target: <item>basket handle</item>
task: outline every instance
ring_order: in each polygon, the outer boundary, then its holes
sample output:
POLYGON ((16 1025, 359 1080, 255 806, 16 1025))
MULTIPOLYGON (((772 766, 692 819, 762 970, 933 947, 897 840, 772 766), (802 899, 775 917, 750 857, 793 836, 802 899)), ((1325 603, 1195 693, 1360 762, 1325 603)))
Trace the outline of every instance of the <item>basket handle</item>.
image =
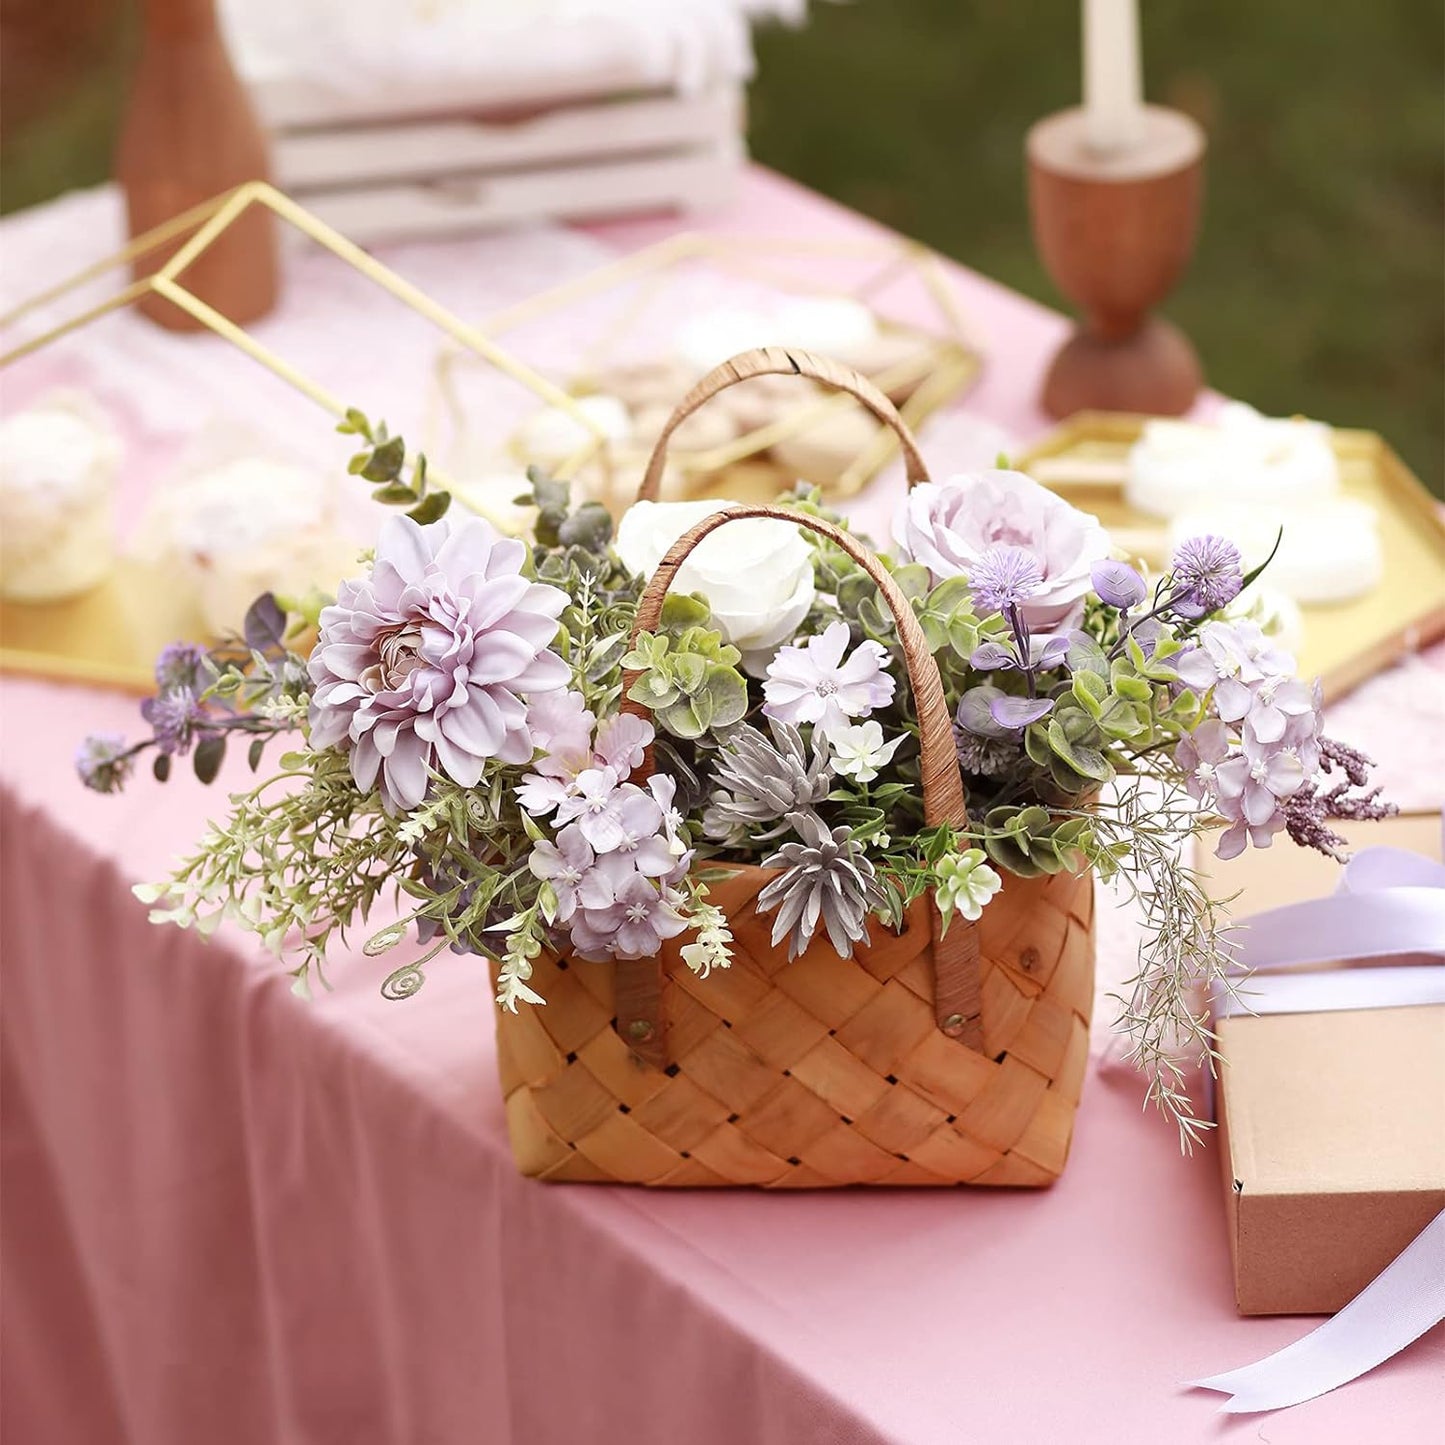
POLYGON ((797 375, 850 394, 896 434, 902 452, 909 486, 930 480, 913 432, 887 397, 873 382, 841 364, 792 348, 768 347, 743 352, 710 371, 688 392, 669 417, 654 445, 636 500, 658 501, 669 441, 674 431, 708 400, 734 384, 762 375, 797 375))
MULTIPOLYGON (((639 601, 631 641, 658 626, 666 596, 680 567, 698 544, 719 527, 745 518, 772 518, 810 529, 847 553, 875 582, 893 617, 902 647, 919 723, 921 755, 921 785, 926 825, 965 827, 968 821, 964 791, 942 680, 925 637, 907 598, 874 554, 853 536, 821 518, 772 505, 739 505, 723 509, 699 521, 668 549, 639 601)), ((981 988, 978 938, 974 926, 957 919, 944 937, 936 907, 931 918, 935 972, 935 1013, 941 1030, 975 1048, 981 1045, 981 988)), ((659 1067, 667 1063, 661 1003, 662 969, 659 957, 617 961, 616 988, 618 1032, 640 1058, 659 1067)), ((626 698, 639 673, 624 673, 622 711, 648 720, 647 705, 626 698)), ((644 781, 653 771, 650 750, 637 775, 644 781)))

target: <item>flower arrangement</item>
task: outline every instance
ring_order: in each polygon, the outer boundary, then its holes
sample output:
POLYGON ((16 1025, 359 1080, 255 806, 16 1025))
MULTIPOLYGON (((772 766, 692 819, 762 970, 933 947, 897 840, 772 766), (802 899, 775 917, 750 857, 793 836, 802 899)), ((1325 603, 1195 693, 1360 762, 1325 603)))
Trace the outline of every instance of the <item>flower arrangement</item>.
MULTIPOLYGON (((708 899, 709 865, 746 862, 776 870, 756 902, 791 959, 818 944, 847 959, 874 931, 901 927, 910 903, 931 891, 943 920, 978 920, 1007 877, 1093 869, 1137 898, 1148 929, 1121 1018, 1154 1100, 1192 1141, 1201 1129, 1183 1086, 1182 1052, 1211 1045, 1195 985, 1229 982, 1227 919, 1180 858, 1189 837, 1222 824, 1221 854, 1270 845, 1278 834, 1329 853, 1341 846, 1329 820, 1384 814, 1361 755, 1321 735, 1320 697, 1238 603, 1247 584, 1236 548, 1216 536, 1186 541, 1166 574, 1151 580, 1115 554, 1101 525, 1021 474, 1004 469, 915 486, 897 508, 887 568, 912 607, 943 679, 971 823, 927 827, 919 794, 919 731, 895 627, 870 578, 842 547, 776 518, 746 518, 704 538, 681 566, 654 630, 634 633, 639 597, 668 548, 718 504, 638 502, 615 526, 596 502, 574 506, 566 484, 533 472, 534 535, 522 540, 450 511, 420 462, 407 481, 401 443, 354 414, 345 426, 365 443, 352 468, 408 513, 388 518, 358 574, 326 605, 257 601, 239 639, 210 650, 179 643, 161 656, 144 740, 87 739, 76 762, 88 786, 114 792, 149 748, 159 780, 186 754, 203 782, 215 778, 230 738, 243 735, 254 771, 273 737, 300 735, 273 777, 231 797, 230 812, 164 884, 137 889, 155 918, 208 932, 228 918, 289 959, 297 993, 324 979, 327 945, 395 894, 400 914, 369 937, 367 953, 414 948, 385 989, 405 996, 443 949, 491 957, 503 1010, 546 1003, 529 982, 543 948, 586 959, 645 959, 679 936, 686 965, 701 977, 731 962, 730 920, 708 899)), ((781 505, 847 526, 801 487, 781 505)))

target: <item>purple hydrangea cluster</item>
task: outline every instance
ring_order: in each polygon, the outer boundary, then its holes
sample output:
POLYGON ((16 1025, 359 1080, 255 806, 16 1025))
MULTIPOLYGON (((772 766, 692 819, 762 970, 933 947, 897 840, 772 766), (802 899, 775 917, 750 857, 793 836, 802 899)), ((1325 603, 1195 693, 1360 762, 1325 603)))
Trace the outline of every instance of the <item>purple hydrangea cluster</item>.
POLYGON ((533 817, 552 817, 556 840, 535 843, 528 863, 534 875, 551 885, 557 900, 556 920, 567 927, 576 953, 589 959, 648 957, 687 926, 676 886, 686 874, 691 856, 671 777, 655 774, 642 785, 628 781, 654 738, 653 724, 624 713, 605 720, 593 733, 594 717, 579 694, 569 692, 552 699, 528 723, 546 751, 517 788, 519 803, 533 817))
POLYGON ((1237 856, 1248 844, 1267 848, 1288 823, 1290 801, 1319 770, 1321 759, 1320 719, 1321 694, 1317 683, 1312 690, 1294 677, 1294 658, 1275 647, 1256 624, 1246 621, 1205 623, 1194 647, 1179 656, 1174 666, 1181 681, 1201 693, 1212 690, 1212 717, 1179 742, 1175 756, 1191 795, 1215 808, 1229 824, 1216 848, 1221 858, 1237 856))

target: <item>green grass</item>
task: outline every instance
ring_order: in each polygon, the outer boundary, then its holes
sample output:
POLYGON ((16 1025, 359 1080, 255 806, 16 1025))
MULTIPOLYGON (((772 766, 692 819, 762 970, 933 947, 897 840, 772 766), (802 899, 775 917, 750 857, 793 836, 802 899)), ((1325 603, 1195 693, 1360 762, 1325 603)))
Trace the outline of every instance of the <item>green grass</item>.
MULTIPOLYGON (((1144 0, 1143 39, 1150 97, 1196 114, 1211 134, 1206 214, 1195 264, 1166 309, 1194 338, 1213 384, 1272 413, 1301 412, 1383 433, 1437 493, 1445 480, 1445 250, 1441 216, 1445 214, 1445 11, 1437 0, 1267 0, 1254 4, 1144 0)), ((1031 121, 1079 98, 1077 0, 814 0, 810 27, 759 34, 760 76, 753 89, 752 145, 758 159, 1028 294, 1059 304, 1033 253, 1023 195, 1022 138, 1031 121)), ((120 19, 88 72, 53 89, 42 112, 7 116, 0 145, 0 204, 8 210, 105 177, 122 83, 125 24, 120 19)))
MULTIPOLYGON (((1211 135, 1205 220, 1194 265, 1166 310, 1195 340, 1213 384, 1272 413, 1300 412, 1384 433, 1436 493, 1445 479, 1442 380, 1445 374, 1445 92, 1441 61, 1445 38, 1440 0, 1394 0, 1333 4, 1309 0, 1220 5, 1149 0, 1141 6, 1149 97, 1194 113, 1211 135)), ((1032 252, 1023 188, 1022 139, 1034 119, 1079 100, 1078 4, 1057 0, 859 0, 846 6, 815 2, 807 31, 770 30, 760 37, 760 75, 753 92, 752 147, 757 158, 1033 297, 1062 304, 1032 252)))

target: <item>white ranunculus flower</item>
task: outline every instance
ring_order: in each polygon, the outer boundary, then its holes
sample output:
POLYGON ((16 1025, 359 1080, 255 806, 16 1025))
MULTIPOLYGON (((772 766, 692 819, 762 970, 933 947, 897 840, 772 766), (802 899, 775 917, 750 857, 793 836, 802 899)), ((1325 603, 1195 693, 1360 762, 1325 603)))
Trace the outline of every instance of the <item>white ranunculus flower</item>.
MULTIPOLYGON (((742 652, 745 669, 760 677, 777 648, 792 637, 813 604, 814 592, 812 552, 796 525, 769 518, 751 518, 731 523, 713 532, 694 550, 677 574, 674 591, 701 593, 711 605, 715 624, 726 639, 742 652)), ((671 545, 696 523, 733 503, 715 500, 690 502, 637 502, 620 520, 615 545, 620 558, 631 571, 645 578, 650 577, 671 545)))

